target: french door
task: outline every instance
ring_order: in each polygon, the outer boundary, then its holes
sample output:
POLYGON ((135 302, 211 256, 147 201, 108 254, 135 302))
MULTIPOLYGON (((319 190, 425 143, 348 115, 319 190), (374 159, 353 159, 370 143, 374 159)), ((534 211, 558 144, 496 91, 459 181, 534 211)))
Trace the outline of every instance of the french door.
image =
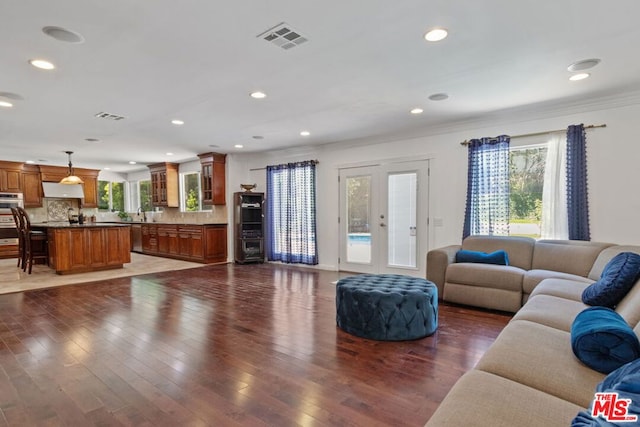
POLYGON ((363 273, 391 273, 424 276, 428 237, 428 160, 401 162, 382 165, 339 169, 340 191, 340 243, 339 270, 363 273))

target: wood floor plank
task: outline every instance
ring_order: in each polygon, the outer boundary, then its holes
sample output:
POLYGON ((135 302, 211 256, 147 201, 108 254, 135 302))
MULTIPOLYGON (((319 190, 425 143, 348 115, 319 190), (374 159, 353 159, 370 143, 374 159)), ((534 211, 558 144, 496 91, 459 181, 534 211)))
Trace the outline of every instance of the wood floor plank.
POLYGON ((475 364, 510 319, 509 315, 441 303, 439 314, 439 328, 433 336, 414 341, 386 342, 357 338, 335 327, 335 282, 340 273, 272 264, 238 265, 228 264, 95 282, 0 296, 0 426, 62 425, 72 426, 420 426, 425 423, 457 379, 475 364))

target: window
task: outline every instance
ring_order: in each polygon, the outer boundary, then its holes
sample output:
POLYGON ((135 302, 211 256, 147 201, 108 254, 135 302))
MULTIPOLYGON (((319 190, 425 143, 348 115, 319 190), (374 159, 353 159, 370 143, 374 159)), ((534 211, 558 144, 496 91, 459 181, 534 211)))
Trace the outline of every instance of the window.
POLYGON ((542 198, 547 150, 547 144, 540 144, 535 146, 515 147, 510 148, 509 159, 509 178, 510 192, 509 209, 510 213, 509 220, 509 234, 537 238, 541 237, 542 198))
POLYGON ((123 182, 113 182, 98 180, 98 209, 105 211, 125 211, 124 184, 123 182))
POLYGON ((138 181, 138 192, 139 196, 138 201, 138 207, 143 211, 151 211, 153 207, 151 203, 151 182, 149 179, 144 181, 138 181))
POLYGON ((181 210, 187 212, 194 212, 202 210, 200 183, 201 181, 199 172, 195 172, 191 173, 187 173, 181 174, 181 210))

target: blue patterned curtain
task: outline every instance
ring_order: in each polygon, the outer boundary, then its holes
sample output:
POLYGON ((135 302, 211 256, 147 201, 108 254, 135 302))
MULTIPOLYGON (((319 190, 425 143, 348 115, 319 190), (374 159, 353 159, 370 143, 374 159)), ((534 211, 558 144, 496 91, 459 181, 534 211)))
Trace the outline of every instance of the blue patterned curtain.
POLYGON ((267 166, 267 260, 314 265, 318 263, 316 243, 316 210, 315 189, 316 161, 311 161, 267 166))
POLYGON ((583 124, 569 126, 567 130, 567 202, 569 239, 590 241, 589 213, 587 179, 586 136, 583 124))
POLYGON ((468 172, 467 195, 463 233, 463 239, 471 235, 479 234, 492 235, 509 235, 509 199, 510 195, 509 176, 509 150, 510 136, 502 135, 495 138, 472 139, 468 147, 468 172))

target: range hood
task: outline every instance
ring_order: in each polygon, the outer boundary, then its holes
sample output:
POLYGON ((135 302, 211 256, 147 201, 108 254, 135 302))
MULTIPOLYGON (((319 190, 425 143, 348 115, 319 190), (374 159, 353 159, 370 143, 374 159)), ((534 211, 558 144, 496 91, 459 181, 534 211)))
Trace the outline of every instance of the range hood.
POLYGON ((78 184, 74 185, 69 185, 61 184, 53 182, 42 182, 43 190, 44 197, 51 198, 84 198, 83 186, 78 184))

